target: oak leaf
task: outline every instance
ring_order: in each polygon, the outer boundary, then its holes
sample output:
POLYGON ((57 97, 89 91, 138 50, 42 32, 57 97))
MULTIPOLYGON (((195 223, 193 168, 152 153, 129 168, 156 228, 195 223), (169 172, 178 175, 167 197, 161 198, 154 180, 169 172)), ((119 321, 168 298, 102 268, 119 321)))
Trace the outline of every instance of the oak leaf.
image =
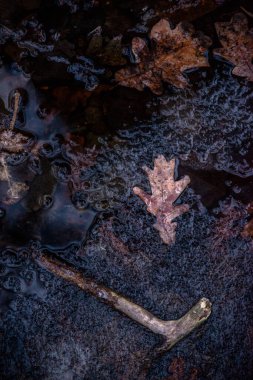
POLYGON ((214 50, 214 54, 230 62, 235 66, 232 72, 235 75, 243 77, 250 81, 253 81, 253 29, 249 29, 247 17, 242 13, 238 13, 233 16, 230 22, 219 22, 215 23, 215 27, 222 47, 214 50))
POLYGON ((171 244, 175 242, 175 237, 177 224, 174 219, 189 210, 189 206, 187 204, 177 205, 172 205, 174 203, 190 182, 190 178, 186 176, 176 182, 174 179, 175 159, 173 159, 168 162, 164 156, 160 155, 155 159, 154 166, 154 171, 146 167, 143 167, 147 174, 150 182, 152 195, 146 194, 144 191, 137 187, 133 188, 134 193, 140 197, 147 205, 147 210, 157 218, 157 223, 153 226, 159 231, 160 236, 164 243, 171 244))
POLYGON ((253 237, 253 217, 252 219, 253 211, 253 202, 250 202, 247 207, 246 210, 247 210, 247 214, 251 216, 250 220, 246 223, 242 232, 242 236, 246 238, 248 237, 251 238, 253 237))
POLYGON ((185 70, 209 66, 208 60, 205 56, 207 49, 211 44, 211 39, 200 32, 195 32, 194 28, 191 24, 179 23, 174 30, 172 29, 169 22, 162 18, 158 23, 154 25, 150 33, 151 45, 149 49, 145 40, 139 37, 132 38, 132 52, 137 64, 120 70, 116 73, 115 78, 121 85, 134 88, 141 91, 147 86, 155 94, 160 95, 163 90, 163 81, 171 84, 179 88, 183 88, 188 85, 188 81, 183 74, 185 70))
POLYGON ((3 152, 12 153, 19 153, 25 150, 30 148, 33 144, 34 143, 34 139, 30 136, 23 133, 18 132, 17 130, 8 129, 4 129, 0 130, 0 152, 5 151, 3 152))

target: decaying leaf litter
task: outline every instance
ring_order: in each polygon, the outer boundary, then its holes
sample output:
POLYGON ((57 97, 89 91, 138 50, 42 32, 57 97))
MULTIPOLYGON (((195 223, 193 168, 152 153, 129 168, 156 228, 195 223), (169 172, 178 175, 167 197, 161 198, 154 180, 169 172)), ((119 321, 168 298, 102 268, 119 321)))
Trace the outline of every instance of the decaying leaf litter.
POLYGON ((18 91, 14 95, 14 104, 13 115, 10 122, 9 126, 1 130, 0 137, 0 155, 1 173, 0 177, 1 181, 7 182, 8 186, 6 197, 3 201, 5 203, 10 204, 18 202, 20 199, 29 188, 24 182, 18 182, 13 180, 8 168, 6 160, 8 154, 21 152, 27 145, 31 144, 29 137, 22 134, 17 131, 14 131, 19 107, 20 95, 18 91))
POLYGON ((188 85, 187 79, 183 76, 183 72, 188 69, 207 67, 209 66, 208 61, 205 55, 207 48, 212 44, 211 39, 201 33, 196 33, 192 25, 178 24, 175 29, 172 29, 168 20, 162 19, 151 28, 150 37, 151 41, 155 47, 153 51, 149 51, 146 41, 136 36, 132 42, 132 52, 135 58, 137 65, 126 69, 124 68, 116 73, 116 80, 122 85, 142 90, 146 87, 150 88, 157 95, 161 94, 163 90, 162 82, 165 81, 177 87, 183 88, 188 85))
POLYGON ((235 66, 233 69, 232 73, 237 76, 242 77, 250 81, 253 81, 253 66, 252 62, 253 56, 253 29, 249 28, 247 16, 243 13, 239 13, 234 15, 230 22, 217 22, 215 25, 216 29, 222 48, 216 49, 214 50, 214 54, 215 54, 226 60, 230 62, 235 66))
MULTIPOLYGON (((104 183, 101 183, 101 179, 97 178, 93 183, 97 185, 100 184, 100 186, 96 186, 92 185, 88 191, 86 191, 88 185, 87 182, 82 190, 84 190, 84 194, 87 194, 88 198, 93 201, 93 204, 97 204, 98 201, 103 200, 102 198, 106 198, 109 203, 118 209, 118 214, 114 213, 113 224, 115 230, 113 232, 129 246, 129 251, 133 254, 136 250, 134 246, 140 251, 142 250, 141 261, 138 260, 138 257, 135 263, 138 265, 141 271, 141 267, 143 271, 143 264, 147 271, 142 274, 142 276, 138 276, 144 279, 144 284, 143 285, 136 280, 131 283, 135 283, 135 289, 143 288, 148 272, 153 273, 153 276, 150 277, 153 278, 154 274, 157 279, 157 274, 161 272, 160 262, 161 259, 164 260, 164 252, 159 253, 159 248, 157 252, 157 247, 162 243, 156 231, 152 228, 153 220, 150 219, 147 214, 146 208, 143 208, 143 217, 141 219, 138 214, 142 210, 139 208, 141 203, 138 203, 136 196, 133 195, 132 189, 134 185, 136 185, 138 181, 138 186, 142 188, 144 187, 140 185, 140 179, 143 181, 143 174, 140 174, 139 182, 136 177, 138 170, 141 173, 141 166, 145 163, 149 167, 154 163, 154 160, 159 152, 159 149, 161 149, 161 140, 158 140, 161 137, 161 132, 159 129, 155 131, 158 132, 157 140, 149 142, 149 135, 145 135, 145 129, 142 130, 140 125, 137 130, 141 129, 141 132, 139 137, 140 140, 147 143, 150 151, 143 149, 144 144, 137 145, 134 149, 135 154, 130 157, 136 156, 134 160, 130 160, 130 163, 128 165, 127 160, 119 160, 118 155, 114 156, 115 146, 113 145, 113 148, 111 148, 111 156, 107 154, 107 159, 110 157, 113 159, 114 169, 111 174, 109 168, 106 168, 106 160, 102 160, 102 166, 99 174, 104 173, 103 181, 104 183), (144 235, 139 235, 142 236, 141 240, 135 239, 131 242, 131 235, 133 239, 133 227, 130 229, 127 228, 126 232, 119 222, 115 223, 118 218, 119 221, 121 217, 125 217, 125 219, 132 223, 129 226, 135 222, 136 227, 135 233, 138 235, 141 231, 145 231, 142 228, 140 232, 140 223, 142 224, 146 217, 147 219, 145 222, 146 223, 147 230, 150 233, 153 239, 156 237, 154 243, 147 247, 148 234, 142 243, 143 237, 144 235), (150 257, 154 260, 152 252, 156 251, 157 262, 156 268, 151 270, 150 265, 150 257), (127 203, 122 210, 122 204, 125 203, 124 199, 128 199, 130 195, 130 199, 132 199, 131 207, 127 207, 127 203), (120 174, 119 177, 115 176, 117 172, 120 173, 120 170, 124 167, 125 173, 124 178, 121 178, 120 174), (136 158, 139 156, 139 158, 144 156, 145 158, 143 163, 136 161, 136 158), (122 190, 125 188, 130 190, 130 192, 128 191, 128 195, 123 191, 123 195, 122 195, 122 190), (139 210, 133 219, 133 213, 137 205, 137 210, 139 210), (145 256, 148 255, 148 259, 149 264, 145 263, 145 256), (129 176, 128 186, 125 180, 129 176), (115 191, 120 191, 116 197, 115 191), (107 194, 103 190, 107 188, 107 194), (110 188, 110 182, 112 182, 112 187, 110 188), (137 169, 133 172, 133 167, 137 169), (108 173, 108 178, 106 178, 106 173, 108 173), (116 164, 119 161, 119 165, 116 164), (139 148, 139 153, 137 153, 139 148), (114 218, 117 216, 117 219, 114 218), (151 151, 150 148, 152 146, 151 151)), ((196 139, 191 146, 187 146, 187 139, 182 139, 182 136, 180 137, 180 130, 174 129, 169 126, 165 128, 165 132, 173 131, 175 141, 173 143, 173 151, 164 146, 162 153, 167 158, 168 162, 170 158, 175 156, 180 157, 182 153, 182 148, 185 145, 180 162, 180 168, 185 168, 186 172, 180 174, 179 178, 183 177, 183 175, 188 174, 191 178, 191 185, 183 195, 183 203, 190 205, 190 211, 177 219, 178 222, 177 232, 177 238, 174 245, 169 249, 176 250, 177 253, 177 244, 179 249, 178 256, 180 253, 181 263, 185 262, 183 257, 181 257, 183 251, 184 252, 184 246, 182 246, 182 236, 184 240, 186 238, 187 241, 187 233, 184 229, 187 226, 182 225, 183 220, 189 220, 184 218, 190 218, 190 221, 193 215, 198 215, 198 212, 202 215, 205 220, 203 233, 206 233, 206 227, 211 221, 209 220, 209 212, 206 214, 205 205, 207 203, 201 204, 201 200, 204 198, 200 196, 203 193, 199 190, 199 192, 195 194, 198 196, 194 198, 194 193, 192 191, 196 191, 199 183, 206 183, 206 187, 209 187, 208 180, 204 177, 201 178, 201 173, 187 172, 187 166, 189 168, 189 162, 187 161, 189 159, 191 163, 190 167, 198 167, 201 165, 196 158, 200 158, 202 163, 202 168, 206 169, 207 171, 216 166, 219 167, 218 171, 222 168, 226 170, 229 169, 229 166, 233 167, 233 172, 240 174, 242 170, 241 166, 243 165, 240 162, 236 162, 235 158, 230 157, 226 163, 223 157, 226 157, 227 152, 223 151, 224 147, 222 144, 217 144, 219 138, 215 143, 216 131, 211 131, 211 127, 213 127, 213 124, 207 127, 207 137, 211 135, 211 139, 209 139, 209 152, 207 155, 209 160, 205 161, 205 157, 201 151, 207 142, 205 141, 202 147, 201 144, 197 145, 198 142, 196 139), (177 149, 181 149, 180 155, 176 153, 177 149), (183 227, 183 234, 181 235, 181 228, 183 227), (191 152, 187 159, 187 155, 189 155, 188 149, 191 152), (198 175, 200 176, 198 180, 198 175)), ((112 268, 116 265, 115 268, 120 264, 117 263, 117 258, 113 265, 113 261, 111 263, 108 255, 110 255, 110 247, 107 247, 106 251, 103 251, 103 247, 100 242, 96 251, 96 239, 99 239, 99 235, 96 237, 96 224, 90 232, 93 238, 89 238, 85 246, 87 250, 88 257, 85 259, 83 253, 73 247, 69 250, 58 252, 59 253, 69 260, 69 255, 71 258, 71 261, 74 260, 75 264, 79 266, 82 266, 84 264, 85 269, 92 274, 94 270, 96 271, 96 278, 100 279, 100 281, 105 282, 107 277, 105 269, 108 266, 109 273, 111 272, 112 276, 109 276, 112 282, 111 287, 115 289, 115 287, 122 274, 118 273, 119 271, 112 268), (104 257, 108 256, 106 261, 102 260, 101 264, 103 263, 103 271, 101 272, 101 266, 94 266, 94 262, 95 257, 98 261, 104 257), (116 281, 113 287, 114 279, 116 281), (84 259, 84 261, 82 265, 82 261, 84 259), (105 276, 104 281, 103 276, 105 276)), ((192 285, 194 285, 194 281, 196 283, 200 282, 202 277, 201 270, 199 271, 199 266, 201 262, 200 256, 197 254, 200 253, 200 247, 194 245, 194 247, 190 245, 190 256, 196 258, 197 255, 198 259, 196 267, 196 274, 193 281, 193 279, 191 276, 191 284, 187 291, 189 292, 189 288, 192 288, 192 285)), ((184 288, 182 283, 182 273, 184 273, 184 278, 187 278, 186 272, 182 272, 182 267, 178 268, 178 257, 170 257, 170 262, 173 265, 173 261, 175 265, 173 267, 174 271, 171 271, 171 265, 170 265, 170 270, 164 271, 164 274, 161 279, 164 278, 165 273, 167 273, 167 276, 170 276, 172 273, 177 273, 178 270, 178 281, 180 281, 180 285, 178 285, 178 289, 183 289, 184 288)), ((222 180, 222 181, 226 182, 225 186, 227 188, 227 192, 232 191, 232 194, 238 194, 238 187, 244 189, 244 183, 237 184, 233 184, 233 179, 235 181, 235 178, 232 178, 232 184, 231 184, 231 179, 225 179, 226 174, 222 180)), ((240 279, 240 282, 242 279, 239 271, 239 266, 237 270, 234 269, 238 266, 239 256, 237 255, 237 261, 235 256, 235 260, 232 260, 234 267, 231 273, 231 277, 230 277, 230 290, 233 289, 233 278, 240 279)), ((164 103, 160 105, 163 117, 166 120, 166 117, 171 123, 173 119, 170 119, 169 110, 166 110, 166 97, 163 99, 164 103)), ((101 166, 101 158, 98 157, 98 162, 93 169, 91 168, 87 170, 87 174, 92 175, 96 175, 96 171, 101 166)), ((242 135, 238 141, 234 140, 230 140, 230 145, 232 149, 233 145, 243 145, 244 139, 248 137, 242 135)), ((144 293, 147 292, 151 295, 151 299, 154 299, 154 295, 158 296, 159 292, 157 294, 152 284, 150 281, 150 287, 146 289, 144 293)), ((119 147, 116 148, 116 153, 118 148, 120 153, 124 155, 124 150, 121 150, 121 140, 124 141, 124 132, 121 133, 119 140, 116 139, 115 141, 119 147)), ((217 268, 220 277, 222 273, 224 273, 224 268, 229 272, 228 267, 222 265, 222 261, 225 257, 220 257, 221 262, 217 268), (220 269, 223 268, 223 271, 220 269)), ((194 288, 203 291, 206 289, 207 294, 211 290, 208 288, 208 292, 203 282, 202 286, 196 286, 190 291, 195 292, 194 288)), ((76 373, 82 374, 79 372, 82 368, 82 371, 85 371, 85 367, 75 364, 73 368, 76 373)), ((228 122, 224 124, 224 120, 223 120, 223 126, 225 129, 223 132, 224 135, 229 134, 229 129, 231 129, 231 124, 229 128, 228 122)), ((204 102, 204 110, 206 106, 206 115, 208 115, 208 107, 213 105, 215 105, 216 99, 213 99, 208 105, 204 102)), ((131 262, 129 263, 130 267, 128 269, 124 269, 122 266, 120 272, 130 275, 131 272, 131 262)), ((218 92, 219 94, 220 86, 215 84, 215 79, 208 91, 216 87, 216 94, 218 92)), ((176 301, 173 306, 175 312, 179 312, 178 306, 182 300, 179 302, 179 300, 176 301)), ((69 346, 74 354, 74 351, 77 352, 77 346, 74 346, 71 344, 71 340, 68 341, 69 346)), ((181 111, 192 103, 188 104, 186 99, 185 102, 180 102, 181 105, 181 111)), ((247 168, 247 162, 250 162, 246 160, 246 163, 243 164, 245 169, 243 174, 250 173, 250 168, 247 168)), ((214 266, 210 265, 210 268, 212 267, 212 280, 216 283, 214 266)), ((237 121, 242 117, 240 108, 237 110, 236 118, 237 121)), ((182 112, 178 114, 178 120, 180 124, 184 119, 182 112)), ((210 192, 212 187, 217 187, 218 193, 221 192, 222 189, 219 189, 215 183, 210 183, 210 192)), ((167 308, 168 311, 172 306, 167 300, 167 306, 164 305, 164 311, 167 308)), ((106 140, 103 142, 104 153, 108 149, 106 140)), ((123 281, 120 282, 122 287, 125 282, 127 286, 125 274, 122 278, 123 281)), ((231 298, 232 294, 224 292, 225 287, 223 286, 223 293, 226 294, 228 300, 230 296, 231 298)), ((106 214, 105 219, 99 220, 97 222, 99 224, 106 223, 106 214)), ((229 93, 228 83, 232 84, 227 80, 226 86, 223 85, 229 93)), ((222 78, 218 74, 215 74, 216 77, 222 82, 222 78)), ((247 121, 244 121, 244 126, 248 132, 247 121)), ((138 358, 138 354, 134 360, 134 355, 131 360, 133 360, 134 363, 137 363, 136 360, 138 358)), ((222 110, 217 111, 219 116, 222 116, 222 110)), ((85 177, 85 171, 82 173, 82 181, 85 177)), ((208 268, 208 262, 205 262, 204 268, 208 268)), ((62 350, 58 357, 64 357, 62 350)), ((129 138, 131 136, 131 133, 126 141, 128 141, 127 147, 129 146, 129 138)), ((131 289, 128 288, 127 293, 131 295, 131 289)), ((246 99, 249 100, 249 93, 246 93, 246 99)), ((47 372, 50 371, 49 367, 44 367, 47 372)), ((237 94, 239 100, 240 85, 237 94)), ((196 121, 194 120, 192 130, 194 129, 196 121)), ((247 276, 244 278, 245 284, 247 284, 247 276)), ((226 281, 223 277, 218 279, 221 281, 226 281)), ((88 350, 86 353, 86 359, 89 357, 88 350)), ((232 80, 233 86, 236 86, 236 82, 232 80)), ((204 85, 202 89, 200 88, 200 93, 204 91, 204 85)), ((173 100, 176 104, 176 97, 173 96, 173 100)), ((177 279, 174 278, 174 285, 176 285, 177 279)), ((107 353, 107 358, 110 360, 110 354, 107 353)), ((137 293, 135 295, 133 293, 131 298, 135 298, 137 293)), ((238 139, 238 132, 234 129, 234 133, 237 134, 238 139)), ((172 294, 170 299, 176 299, 172 294)), ((191 270, 193 270, 192 263, 190 267, 192 269, 189 271, 191 273, 191 270)), ((152 131, 152 126, 147 127, 152 131)), ((64 347, 64 342, 59 346, 64 347)), ((196 98, 196 102, 200 101, 200 99, 196 98)), ((205 255, 203 259, 207 260, 207 257, 205 255)), ((63 371, 67 371, 68 365, 63 371)), ((56 373, 61 369, 58 367, 58 370, 56 369, 56 373)), ((138 303, 142 304, 141 298, 138 303)), ((186 244, 189 250, 189 243, 186 244)), ((192 240, 192 230, 190 235, 192 240)), ((242 239, 247 245, 247 241, 242 239)), ((125 292, 123 290, 120 292, 124 294, 125 292)), ((193 105, 195 100, 193 99, 190 100, 193 101, 193 105)), ((208 281, 205 275, 205 281, 208 281)), ((64 310, 64 306, 62 305, 62 310, 64 310)), ((228 262, 227 257, 225 263, 228 262)), ((226 76, 227 74, 225 73, 222 74, 226 76)), ((202 121, 205 124, 204 118, 202 121)), ((213 200, 216 197, 213 195, 213 200)), ((231 114, 233 114, 231 107, 231 114)), ((103 151, 101 153, 103 158, 103 151)), ((225 252, 223 256, 227 254, 225 252)), ((164 268, 164 262, 162 268, 164 268)), ((114 331, 116 331, 116 325, 114 331)), ((78 360, 74 362, 78 363, 78 360)), ((104 368, 103 371, 107 370, 104 368)), ((137 133, 132 131, 132 133, 137 133)), ((210 210, 210 205, 208 210, 210 210)), ((80 345, 78 350, 80 350, 80 345)), ((84 356, 84 351, 82 351, 84 356)), ((105 207, 108 209, 108 206, 105 207)), ((247 286, 244 288, 247 289, 247 286)))
MULTIPOLYGON (((207 319, 211 312, 211 302, 203 297, 187 314, 177 320, 163 321, 157 318, 146 310, 110 289, 96 283, 94 280, 86 278, 74 268, 44 254, 36 257, 36 253, 33 257, 37 263, 49 271, 89 293, 147 328, 151 331, 164 337, 165 341, 162 347, 158 349, 158 353, 165 352, 170 349, 179 341, 190 333, 207 319)), ((163 156, 157 159, 153 180, 150 176, 156 204, 157 205, 149 208, 153 213, 158 209, 158 225, 163 239, 167 243, 173 242, 175 238, 175 227, 171 222, 177 215, 183 212, 183 209, 179 207, 181 211, 174 211, 171 204, 169 214, 166 219, 164 203, 169 200, 167 199, 162 203, 163 199, 159 199, 163 192, 168 196, 167 192, 171 193, 170 197, 171 203, 175 200, 189 182, 189 178, 179 181, 175 184, 173 179, 175 163, 173 160, 168 164, 163 156), (169 173, 169 178, 167 178, 166 168, 169 173), (156 189, 157 183, 161 188, 156 189)), ((76 192, 76 186, 81 187, 75 183, 80 171, 93 164, 94 158, 94 149, 86 155, 86 165, 83 167, 84 159, 84 155, 80 153, 71 152, 70 147, 77 145, 72 142, 65 150, 65 156, 72 159, 73 164, 71 172, 73 179, 72 186, 76 192)), ((10 142, 4 139, 2 145, 5 150, 11 152, 11 142, 18 141, 15 151, 19 151, 25 147, 22 143, 22 135, 13 131, 16 120, 18 109, 18 103, 20 95, 15 95, 15 105, 12 119, 9 128, 1 135, 11 136, 10 142)), ((17 202, 21 196, 21 192, 29 189, 27 185, 13 182, 10 175, 4 157, 3 160, 4 176, 0 180, 8 182, 11 199, 8 203, 17 202)), ((84 208, 86 204, 82 202, 83 198, 79 196, 78 208, 84 208)), ((147 196, 136 187, 135 192, 147 200, 147 196)), ((45 207, 51 207, 51 200, 49 205, 45 207)))

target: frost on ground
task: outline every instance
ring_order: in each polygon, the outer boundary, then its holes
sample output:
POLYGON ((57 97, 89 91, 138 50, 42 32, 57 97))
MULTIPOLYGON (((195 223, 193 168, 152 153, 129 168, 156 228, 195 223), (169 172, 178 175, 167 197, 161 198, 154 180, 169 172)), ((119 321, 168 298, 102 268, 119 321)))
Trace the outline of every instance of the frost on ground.
MULTIPOLYGON (((241 83, 219 68, 212 79, 205 79, 196 90, 170 90, 156 102, 150 123, 136 122, 131 129, 119 131, 112 136, 100 139, 101 148, 95 164, 82 172, 82 178, 89 186, 83 189, 87 203, 100 213, 79 249, 74 243, 57 253, 84 270, 85 274, 125 295, 163 319, 178 318, 202 296, 208 297, 213 304, 213 314, 208 324, 182 342, 153 366, 146 378, 160 380, 168 379, 170 366, 179 356, 185 362, 185 373, 197 368, 198 379, 208 378, 216 380, 238 378, 249 379, 252 373, 253 326, 252 321, 252 277, 253 259, 250 242, 238 233, 247 221, 246 205, 252 200, 252 93, 250 84, 241 83), (175 244, 168 247, 163 243, 154 227, 155 217, 148 213, 144 204, 133 192, 133 186, 138 186, 150 193, 148 181, 142 170, 143 164, 150 167, 159 153, 168 159, 177 158, 175 180, 187 175, 192 180, 179 201, 190 205, 190 210, 177 218, 177 224, 175 244), (234 225, 231 220, 227 215, 235 215, 234 225), (232 234, 226 233, 227 221, 232 234), (224 239, 217 240, 222 232, 224 239)), ((6 377, 58 379, 108 378, 123 379, 139 379, 146 361, 151 355, 151 350, 158 341, 157 337, 61 280, 38 268, 29 257, 31 248, 18 250, 2 250, 0 271, 2 312, 0 323, 0 367, 6 377), (29 264, 31 273, 26 275, 22 272, 29 264)), ((36 249, 52 251, 50 247, 42 248, 38 245, 36 249)))

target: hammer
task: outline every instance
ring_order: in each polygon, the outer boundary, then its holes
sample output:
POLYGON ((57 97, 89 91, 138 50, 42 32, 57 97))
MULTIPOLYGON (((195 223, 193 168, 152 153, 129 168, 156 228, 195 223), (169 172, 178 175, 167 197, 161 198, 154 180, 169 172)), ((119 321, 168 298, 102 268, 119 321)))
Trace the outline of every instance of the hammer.
POLYGON ((57 276, 77 286, 84 291, 88 293, 142 325, 151 331, 164 337, 165 341, 160 351, 161 352, 170 350, 175 344, 189 334, 207 319, 211 313, 211 302, 205 298, 200 299, 187 313, 177 320, 161 320, 145 309, 129 300, 111 289, 99 284, 91 278, 85 278, 82 272, 78 270, 73 266, 61 260, 44 253, 40 253, 37 255, 33 255, 36 262, 42 267, 57 276))

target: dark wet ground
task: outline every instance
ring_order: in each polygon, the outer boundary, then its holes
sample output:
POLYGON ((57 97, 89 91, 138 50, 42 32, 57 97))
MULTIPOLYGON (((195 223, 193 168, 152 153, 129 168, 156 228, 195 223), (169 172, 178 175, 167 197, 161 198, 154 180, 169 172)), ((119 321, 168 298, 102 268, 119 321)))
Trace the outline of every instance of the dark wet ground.
MULTIPOLYGON (((60 1, 66 4, 58 8, 59 18, 46 19, 44 7, 35 8, 17 15, 23 20, 26 12, 37 15, 48 38, 41 31, 35 46, 21 44, 13 37, 3 38, 1 51, 3 63, 0 74, 1 128, 10 122, 13 111, 12 93, 18 88, 22 99, 16 124, 19 132, 32 134, 33 146, 21 152, 8 154, 8 166, 14 179, 28 183, 29 188, 20 201, 6 205, 7 182, 0 181, 0 208, 0 379, 76 379, 150 379, 154 380, 195 379, 251 379, 253 371, 253 294, 252 290, 253 266, 252 241, 240 235, 249 217, 246 207, 252 200, 253 181, 252 108, 252 85, 231 76, 231 68, 224 63, 213 61, 211 69, 206 73, 191 74, 194 85, 191 89, 179 90, 168 87, 162 97, 154 98, 148 91, 143 93, 113 86, 111 82, 113 68, 95 60, 94 67, 81 59, 76 60, 76 37, 68 31, 72 17, 77 23, 77 34, 84 36, 99 25, 105 23, 107 39, 143 24, 139 9, 135 10, 136 19, 121 5, 109 4, 113 12, 95 10, 86 2, 87 9, 80 9, 80 2, 60 1), (83 269, 85 274, 123 294, 160 317, 167 319, 178 318, 203 296, 208 297, 213 304, 213 312, 208 322, 145 370, 153 348, 159 341, 158 337, 69 284, 38 267, 30 257, 37 252, 49 251, 83 269), (149 184, 142 168, 144 164, 150 167, 159 153, 167 158, 178 157, 177 176, 189 174, 192 182, 179 200, 190 205, 190 211, 178 218, 176 242, 172 247, 165 246, 153 226, 155 218, 147 213, 145 205, 133 193, 132 188, 137 185, 149 191, 149 184), (62 64, 48 59, 50 40, 58 30, 57 22, 65 27, 66 42, 59 56, 70 61, 62 64), (80 64, 82 80, 72 78, 80 64), (97 88, 91 93, 86 93, 89 86, 97 88), (177 362, 180 368, 176 377, 175 369, 177 362), (87 23, 83 23, 81 16, 86 15, 87 23), (49 28, 56 21, 55 31, 49 28), (70 34, 75 42, 70 46, 70 34), (23 53, 17 52, 17 44, 23 53), (115 24, 117 17, 122 21, 115 24)), ((236 7, 233 1, 231 7, 219 10, 199 21, 199 26, 211 32, 213 20, 231 14, 236 7)), ((8 29, 20 28, 20 21, 9 3, 9 7, 1 5, 8 29)), ((38 24, 30 27, 38 31, 38 24)))

